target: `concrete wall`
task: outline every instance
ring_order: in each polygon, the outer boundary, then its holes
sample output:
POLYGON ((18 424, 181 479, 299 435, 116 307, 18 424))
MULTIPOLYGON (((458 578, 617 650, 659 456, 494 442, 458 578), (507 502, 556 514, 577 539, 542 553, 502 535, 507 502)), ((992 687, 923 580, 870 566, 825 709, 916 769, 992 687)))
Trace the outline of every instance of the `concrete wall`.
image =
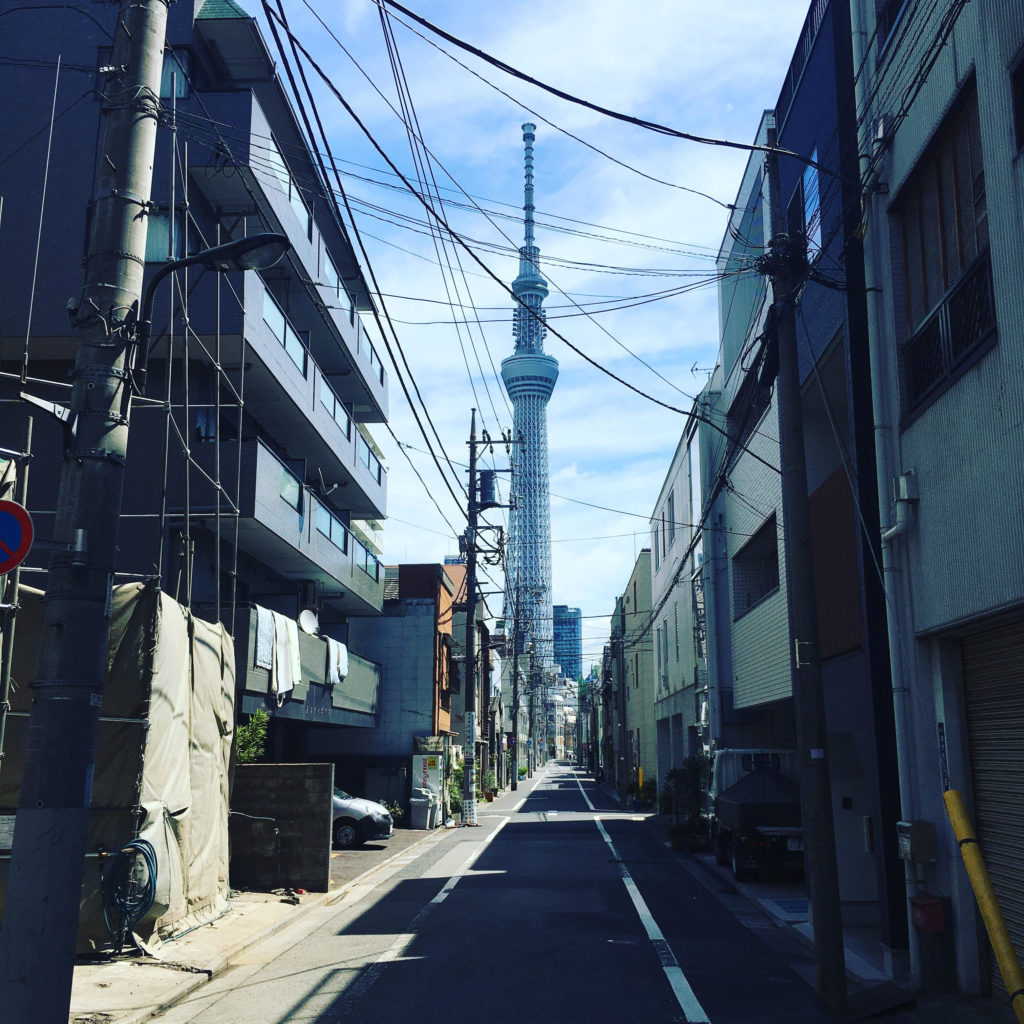
POLYGON ((250 764, 236 766, 231 799, 231 881, 233 885, 260 888, 294 887, 323 892, 329 888, 332 835, 333 764, 250 764))

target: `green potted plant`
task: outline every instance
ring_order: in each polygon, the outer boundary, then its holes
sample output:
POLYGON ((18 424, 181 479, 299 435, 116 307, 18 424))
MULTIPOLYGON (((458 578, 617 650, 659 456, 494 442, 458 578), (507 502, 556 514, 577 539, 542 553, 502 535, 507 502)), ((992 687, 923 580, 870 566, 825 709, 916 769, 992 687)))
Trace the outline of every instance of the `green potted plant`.
POLYGON ((490 794, 490 799, 496 798, 498 791, 498 785, 495 770, 489 769, 485 775, 484 784, 484 789, 486 794, 490 794))

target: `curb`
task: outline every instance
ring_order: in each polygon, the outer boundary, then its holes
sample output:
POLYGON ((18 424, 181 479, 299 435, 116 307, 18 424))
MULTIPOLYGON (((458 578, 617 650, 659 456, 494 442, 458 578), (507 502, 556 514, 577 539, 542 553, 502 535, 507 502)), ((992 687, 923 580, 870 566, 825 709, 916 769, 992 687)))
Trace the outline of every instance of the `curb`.
POLYGON ((317 894, 296 907, 293 912, 226 948, 212 959, 208 965, 182 982, 170 998, 133 1010, 118 1018, 117 1024, 143 1024, 154 1016, 168 1010, 211 980, 228 966, 231 960, 263 942, 275 934, 301 921, 312 911, 322 906, 329 906, 341 899, 343 895, 394 860, 435 839, 438 834, 447 834, 447 830, 439 829, 424 836, 404 849, 389 855, 385 859, 333 890, 317 894))

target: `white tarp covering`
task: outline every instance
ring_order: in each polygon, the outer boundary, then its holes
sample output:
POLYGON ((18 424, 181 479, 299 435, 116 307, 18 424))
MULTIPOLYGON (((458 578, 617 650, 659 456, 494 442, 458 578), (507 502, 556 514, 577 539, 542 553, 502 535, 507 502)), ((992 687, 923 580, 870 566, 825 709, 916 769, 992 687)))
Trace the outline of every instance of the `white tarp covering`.
MULTIPOLYGON (((110 851, 138 836, 154 844, 158 868, 156 904, 137 930, 144 939, 166 938, 220 915, 228 906, 228 812, 234 713, 235 671, 232 641, 222 626, 200 620, 151 585, 131 584, 113 589, 110 640, 103 695, 88 838, 90 853, 101 846, 110 851)), ((29 712, 42 617, 41 592, 22 586, 15 642, 14 688, 0 791, 0 811, 17 806, 29 712)), ((95 859, 86 866, 79 925, 79 949, 107 941, 95 859)), ((0 888, 6 887, 6 870, 1 870, 0 888)))

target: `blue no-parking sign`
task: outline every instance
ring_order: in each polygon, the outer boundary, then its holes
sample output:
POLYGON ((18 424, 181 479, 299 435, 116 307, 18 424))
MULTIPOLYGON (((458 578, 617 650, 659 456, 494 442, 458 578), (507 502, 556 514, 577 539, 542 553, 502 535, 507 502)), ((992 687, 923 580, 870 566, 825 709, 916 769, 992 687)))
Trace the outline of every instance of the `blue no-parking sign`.
POLYGON ((27 510, 18 503, 8 500, 0 500, 0 575, 8 573, 19 565, 29 553, 33 539, 33 527, 31 518, 27 510))

